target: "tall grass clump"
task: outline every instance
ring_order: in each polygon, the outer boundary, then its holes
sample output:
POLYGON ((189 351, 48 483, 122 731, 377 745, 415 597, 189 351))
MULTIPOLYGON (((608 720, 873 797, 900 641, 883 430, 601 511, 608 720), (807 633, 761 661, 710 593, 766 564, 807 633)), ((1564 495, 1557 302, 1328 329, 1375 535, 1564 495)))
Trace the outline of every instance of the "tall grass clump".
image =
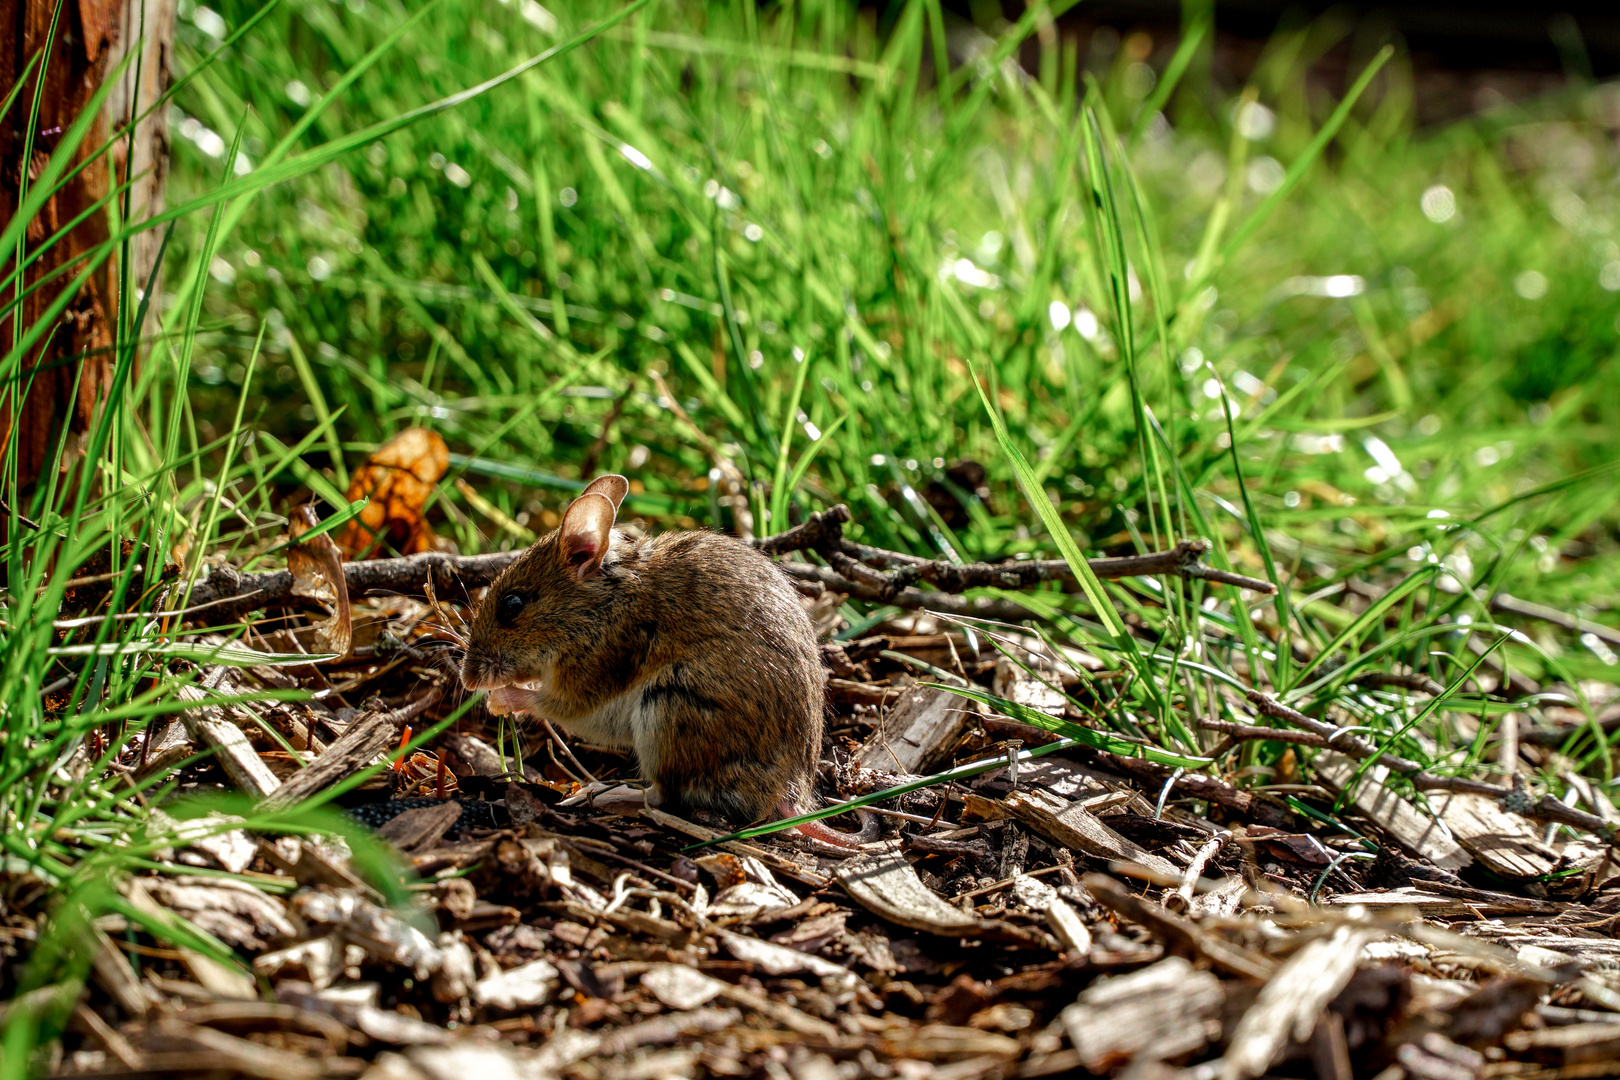
MULTIPOLYGON (((261 423, 295 433, 336 418, 305 460, 341 478, 343 451, 371 445, 404 423, 431 423, 457 454, 441 507, 462 550, 518 543, 546 524, 585 461, 636 475, 639 511, 671 523, 735 527, 734 509, 709 479, 718 453, 747 478, 757 527, 845 500, 872 542, 960 560, 1059 551, 1057 521, 1082 550, 1119 552, 1206 532, 1237 565, 1290 584, 1258 632, 1241 602, 1218 633, 1173 582, 1168 652, 1240 644, 1247 668, 1290 685, 1294 660, 1342 637, 1346 581, 1360 573, 1429 581, 1410 609, 1419 621, 1467 616, 1481 589, 1596 609, 1612 596, 1616 316, 1612 150, 1601 134, 1614 94, 1602 86, 1429 133, 1414 130, 1405 57, 1367 54, 1338 98, 1307 91, 1306 67, 1343 32, 1327 21, 1280 33, 1238 95, 1208 82, 1208 17, 1194 12, 1179 42, 1128 40, 1110 57, 1059 34, 1043 6, 1008 27, 977 29, 922 1, 874 17, 839 4, 653 6, 518 80, 358 149, 303 181, 262 191, 211 260, 210 361, 198 374, 225 394, 241 371, 253 317, 269 320, 261 423), (962 458, 984 464, 994 498, 949 522, 920 493, 962 458)), ((283 4, 265 18, 280 47, 201 79, 187 122, 204 147, 241 128, 250 168, 293 130, 322 145, 506 69, 613 9, 425 6, 283 4)), ((1607 673, 1611 656, 1551 632, 1502 645, 1513 668, 1577 679, 1607 673)), ((1053 593, 1041 602, 1080 616, 1087 641, 1118 639, 1096 597, 1053 593)), ((1115 605, 1158 626, 1161 597, 1111 585, 1115 605)), ((1389 660, 1427 668, 1431 650, 1420 639, 1389 660)), ((225 28, 251 10, 224 6, 225 28)))

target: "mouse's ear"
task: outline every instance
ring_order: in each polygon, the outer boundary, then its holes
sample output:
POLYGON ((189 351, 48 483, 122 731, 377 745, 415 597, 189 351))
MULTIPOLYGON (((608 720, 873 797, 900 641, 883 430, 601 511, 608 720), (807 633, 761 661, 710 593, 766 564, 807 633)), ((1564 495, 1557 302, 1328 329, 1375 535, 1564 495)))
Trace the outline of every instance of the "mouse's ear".
POLYGON ((578 581, 599 574, 602 561, 608 550, 616 512, 613 502, 602 492, 588 492, 573 501, 565 512, 559 531, 558 551, 566 572, 578 581))
POLYGON ((604 495, 610 500, 617 511, 628 491, 628 482, 625 477, 615 474, 606 474, 591 481, 584 490, 584 494, 597 493, 604 495))

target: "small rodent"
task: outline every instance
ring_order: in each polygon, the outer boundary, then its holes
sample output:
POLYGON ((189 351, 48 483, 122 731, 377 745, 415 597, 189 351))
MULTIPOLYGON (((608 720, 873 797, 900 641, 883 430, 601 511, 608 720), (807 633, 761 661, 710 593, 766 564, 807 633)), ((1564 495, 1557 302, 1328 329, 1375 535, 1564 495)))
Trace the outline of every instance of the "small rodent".
MULTIPOLYGON (((786 574, 747 543, 710 531, 670 533, 637 540, 613 527, 629 483, 620 475, 595 478, 567 508, 557 529, 542 537, 495 579, 474 615, 460 677, 467 690, 488 690, 491 712, 532 712, 598 745, 634 749, 654 805, 710 810, 738 823, 802 814, 815 805, 812 785, 824 726, 824 680, 815 633, 786 574)), ((816 821, 798 827, 806 836, 847 848, 874 838, 876 819, 868 819, 862 834, 845 834, 816 821)))

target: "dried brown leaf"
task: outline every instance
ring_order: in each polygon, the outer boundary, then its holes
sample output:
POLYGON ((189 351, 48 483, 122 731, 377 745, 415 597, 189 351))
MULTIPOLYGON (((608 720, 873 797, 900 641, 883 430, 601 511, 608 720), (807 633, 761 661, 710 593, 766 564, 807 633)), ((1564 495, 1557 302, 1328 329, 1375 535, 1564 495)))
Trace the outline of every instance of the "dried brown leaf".
POLYGON ((437 433, 413 426, 374 451, 363 466, 353 474, 346 496, 352 503, 369 496, 370 504, 341 530, 336 544, 352 557, 368 549, 380 535, 401 552, 410 554, 434 549, 433 535, 423 515, 428 499, 448 468, 448 447, 437 433))
POLYGON ((294 509, 289 524, 288 567, 294 578, 292 593, 331 605, 333 614, 329 620, 315 626, 311 644, 314 652, 336 654, 339 659, 347 656, 352 646, 352 620, 347 586, 342 567, 342 553, 327 532, 302 542, 301 537, 319 524, 313 506, 305 504, 294 509))

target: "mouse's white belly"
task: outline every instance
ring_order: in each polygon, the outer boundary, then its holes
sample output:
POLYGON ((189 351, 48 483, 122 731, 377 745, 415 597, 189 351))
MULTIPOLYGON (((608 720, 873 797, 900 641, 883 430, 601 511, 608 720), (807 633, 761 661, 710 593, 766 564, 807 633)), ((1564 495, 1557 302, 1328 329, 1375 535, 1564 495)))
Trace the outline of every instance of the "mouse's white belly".
POLYGON ((645 707, 639 687, 622 693, 601 703, 591 712, 558 720, 566 729, 587 741, 601 746, 639 749, 644 743, 655 719, 645 707))
POLYGON ((495 714, 524 713, 547 719, 583 741, 602 747, 635 749, 646 765, 646 755, 654 744, 652 736, 659 717, 646 706, 639 686, 601 702, 589 712, 579 713, 548 694, 543 682, 501 688, 491 692, 488 705, 495 714))

